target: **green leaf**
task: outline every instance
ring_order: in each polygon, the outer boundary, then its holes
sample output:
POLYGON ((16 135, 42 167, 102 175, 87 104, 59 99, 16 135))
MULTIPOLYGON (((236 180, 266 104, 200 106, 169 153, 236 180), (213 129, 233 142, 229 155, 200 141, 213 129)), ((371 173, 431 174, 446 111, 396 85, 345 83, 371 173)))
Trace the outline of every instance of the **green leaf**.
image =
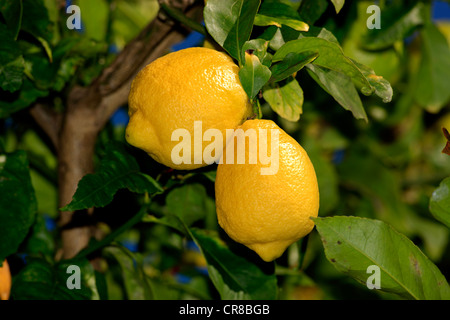
POLYGON ((284 3, 278 0, 266 0, 261 3, 260 9, 258 13, 265 16, 276 17, 282 17, 299 20, 300 17, 296 9, 292 5, 288 3, 284 3))
POLYGON ((11 295, 14 300, 91 300, 95 295, 88 283, 94 273, 93 268, 87 260, 79 260, 73 263, 80 268, 81 284, 80 289, 69 290, 67 286, 67 281, 71 274, 66 272, 68 265, 63 264, 55 266, 43 259, 33 258, 27 258, 27 264, 15 278, 12 286, 11 295))
POLYGON ((357 91, 351 79, 347 76, 339 72, 312 64, 307 66, 308 74, 327 92, 345 109, 351 111, 353 115, 356 119, 361 119, 368 121, 367 115, 365 111, 357 91))
MULTIPOLYGON (((140 210, 132 217, 127 221, 123 223, 113 231, 107 235, 99 241, 95 240, 91 240, 89 246, 83 249, 78 253, 74 259, 77 259, 86 257, 100 249, 108 245, 123 233, 131 228, 136 224, 142 221, 145 214, 147 210, 147 206, 142 206, 140 210)), ((66 260, 67 261, 74 260, 72 259, 66 260)))
POLYGON ((380 291, 394 293, 406 298, 435 300, 440 299, 450 299, 450 288, 445 278, 437 267, 407 238, 382 221, 356 217, 335 216, 326 218, 318 218, 314 219, 318 231, 322 239, 327 259, 340 271, 347 274, 361 283, 366 284, 370 275, 367 271, 368 267, 374 265, 380 268, 380 291))
POLYGON ((30 106, 37 98, 46 96, 48 95, 48 91, 38 89, 34 86, 30 80, 24 79, 22 89, 13 93, 6 92, 0 89, 0 118, 5 118, 9 116, 13 113, 30 106))
POLYGON ((245 52, 245 65, 240 69, 239 73, 239 77, 242 85, 250 100, 252 100, 269 80, 271 76, 271 72, 269 68, 261 64, 261 63, 257 56, 249 53, 245 52))
POLYGON ((27 254, 32 255, 42 255, 46 257, 53 257, 55 249, 55 241, 51 233, 47 229, 45 220, 43 216, 38 214, 27 237, 21 246, 27 254))
POLYGON ((298 121, 302 112, 303 101, 304 101, 303 91, 298 82, 294 77, 282 83, 271 83, 264 88, 263 93, 264 98, 275 112, 283 118, 289 121, 298 121))
POLYGON ((281 29, 274 26, 271 26, 266 29, 266 32, 261 36, 263 37, 267 37, 269 41, 269 46, 272 50, 276 51, 280 48, 285 44, 285 41, 282 34, 281 29))
POLYGON ((27 157, 25 151, 17 151, 13 153, 0 155, 0 224, 1 228, 0 237, 0 261, 3 261, 5 257, 16 252, 19 246, 25 238, 34 221, 37 208, 36 200, 30 177, 27 157))
POLYGON ((0 87, 4 90, 8 91, 13 92, 19 89, 22 84, 24 67, 24 61, 21 55, 14 60, 4 65, 0 65, 0 87))
POLYGON ((52 89, 56 78, 58 67, 58 62, 56 61, 50 62, 47 57, 38 52, 38 53, 31 55, 27 55, 25 58, 27 66, 30 70, 29 74, 34 84, 37 88, 41 90, 45 90, 52 89))
POLYGON ((276 82, 283 80, 287 78, 297 72, 305 66, 315 60, 318 56, 318 52, 310 51, 305 52, 297 53, 290 53, 280 62, 272 65, 271 69, 272 75, 270 80, 276 82))
POLYGON ((423 17, 423 13, 425 9, 423 2, 418 2, 412 5, 413 6, 406 4, 407 7, 399 2, 391 8, 388 6, 382 10, 382 16, 381 29, 370 29, 364 37, 363 37, 361 45, 364 49, 371 50, 380 50, 385 49, 393 45, 397 41, 402 41, 413 32, 413 30, 424 23, 423 17))
POLYGON ((161 186, 151 177, 140 172, 139 166, 134 158, 126 152, 125 148, 122 144, 116 143, 112 143, 107 146, 106 153, 97 172, 93 174, 88 174, 81 179, 71 202, 59 210, 66 211, 72 211, 84 209, 92 207, 101 207, 105 206, 111 202, 115 193, 120 189, 126 188, 132 192, 141 193, 147 193, 151 194, 162 191, 161 186))
POLYGON ((436 26, 432 24, 428 24, 421 31, 422 39, 423 43, 422 48, 422 58, 417 77, 417 87, 415 91, 415 100, 421 105, 431 112, 437 112, 450 100, 450 91, 448 88, 448 70, 450 70, 450 50, 448 42, 436 26))
MULTIPOLYGON (((406 68, 404 66, 405 54, 409 53, 404 50, 403 38, 395 43, 395 44, 383 50, 372 51, 362 48, 363 36, 373 31, 382 32, 382 30, 376 29, 371 30, 367 28, 367 23, 368 15, 366 12, 368 7, 374 3, 370 1, 358 1, 354 8, 356 15, 356 19, 350 24, 349 29, 346 35, 342 40, 342 47, 347 56, 355 60, 368 66, 374 70, 378 76, 382 76, 390 82, 396 82, 401 78, 406 68)), ((385 10, 383 7, 381 18, 382 26, 385 22, 385 10)), ((396 3, 395 0, 389 3, 396 3)), ((402 3, 397 1, 400 5, 402 3)))
MULTIPOLYGON (((403 201, 401 179, 398 173, 385 166, 369 148, 361 148, 361 146, 370 145, 370 140, 364 139, 359 143, 354 145, 346 151, 346 155, 344 161, 337 167, 340 179, 340 184, 346 188, 361 195, 363 199, 372 201, 372 211, 374 211, 374 217, 392 225, 395 229, 409 237, 418 237, 422 239, 424 249, 429 257, 433 259, 438 259, 448 243, 448 229, 443 225, 428 219, 425 219, 417 215, 415 211, 403 201), (358 166, 358 170, 353 169, 358 166), (371 184, 366 182, 371 180, 371 184), (360 160, 364 158, 364 162, 360 160)), ((358 212, 358 215, 365 214, 364 212, 358 212)))
POLYGON ((22 22, 23 8, 23 4, 22 0, 0 0, 0 11, 2 14, 8 28, 12 33, 14 40, 16 40, 20 30, 22 22))
POLYGON ((278 17, 266 16, 261 14, 257 14, 254 21, 254 25, 261 26, 268 26, 272 25, 276 26, 280 28, 284 25, 290 27, 295 30, 298 31, 308 31, 309 27, 308 24, 305 23, 299 20, 292 19, 284 17, 278 17))
POLYGON ((178 231, 183 234, 187 235, 188 233, 185 225, 179 217, 169 214, 167 214, 162 217, 158 218, 153 215, 147 215, 143 217, 142 222, 147 223, 155 223, 163 225, 174 229, 178 231))
POLYGON ((299 8, 300 20, 304 21, 310 25, 313 25, 325 12, 329 4, 329 0, 302 0, 299 8))
POLYGON ((14 40, 13 35, 4 24, 0 23, 0 90, 3 90, 11 92, 17 91, 21 87, 22 83, 24 66, 24 61, 19 46, 14 40))
POLYGON ((242 50, 244 56, 246 51, 250 52, 258 57, 258 58, 262 64, 270 68, 272 56, 267 52, 267 50, 270 42, 264 39, 253 39, 244 43, 242 50))
POLYGON ((344 6, 345 2, 345 0, 331 0, 332 4, 333 2, 334 8, 335 6, 336 13, 339 13, 343 6, 344 6))
POLYGON ((53 24, 49 18, 48 12, 43 0, 23 0, 23 6, 22 29, 35 37, 42 45, 50 61, 53 61, 52 53, 50 45, 53 35, 53 24))
POLYGON ((107 35, 108 23, 109 14, 110 10, 108 1, 104 0, 91 1, 89 0, 78 0, 77 4, 80 8, 82 14, 83 28, 85 35, 89 38, 98 41, 104 41, 107 35))
POLYGON ((282 60, 289 54, 293 52, 298 53, 309 51, 315 51, 319 52, 319 56, 313 61, 313 64, 325 68, 341 73, 349 77, 360 86, 363 93, 367 95, 371 94, 374 90, 366 78, 353 62, 352 60, 345 56, 340 46, 337 44, 321 38, 311 37, 305 37, 300 39, 290 41, 284 44, 275 54, 273 58, 273 62, 277 62, 282 60))
POLYGON ((381 76, 376 75, 374 70, 369 67, 357 62, 352 60, 355 64, 358 67, 369 82, 371 86, 375 89, 375 94, 381 98, 384 103, 388 103, 392 100, 393 90, 389 82, 381 76))
POLYGON ((315 37, 324 39, 330 42, 332 42, 340 46, 339 42, 332 32, 331 32, 325 28, 321 28, 313 26, 312 26, 308 32, 303 32, 299 34, 298 38, 300 39, 306 37, 315 37))
MULTIPOLYGON (((322 141, 317 141, 317 139, 306 135, 301 138, 303 148, 304 148, 313 164, 317 178, 320 196, 319 199, 320 204, 319 207, 319 216, 325 215, 331 212, 339 204, 339 177, 336 171, 335 165, 331 161, 320 149, 324 147, 325 143, 330 143, 330 141, 325 141, 333 139, 331 131, 334 129, 330 128, 323 132, 322 133, 322 141)), ((342 144, 342 142, 338 142, 336 144, 342 144)), ((337 140, 338 138, 333 138, 337 140)))
POLYGON ((435 218, 450 228, 450 177, 445 179, 440 183, 439 187, 435 189, 431 197, 429 205, 430 211, 435 218))
POLYGON ((32 54, 25 55, 26 64, 30 71, 30 75, 36 87, 43 90, 51 89, 57 91, 61 91, 67 83, 73 79, 76 72, 83 63, 88 59, 96 55, 100 52, 104 51, 104 46, 91 40, 81 40, 77 38, 64 38, 54 47, 53 54, 53 61, 51 62, 43 55, 39 52, 32 54))
POLYGON ((211 170, 213 171, 204 172, 203 175, 209 180, 214 183, 216 178, 216 170, 211 170))
POLYGON ((201 250, 207 261, 209 275, 214 285, 218 291, 222 299, 227 300, 237 300, 250 299, 261 300, 276 299, 277 295, 277 280, 273 270, 273 263, 263 265, 259 260, 259 265, 245 257, 241 255, 237 255, 229 248, 215 235, 199 229, 189 229, 192 237, 201 250), (266 270, 268 267, 271 271, 266 270))
MULTIPOLYGON (((198 183, 193 184, 187 184, 174 189, 169 192, 166 198, 166 204, 168 212, 179 217, 188 227, 197 220, 204 219, 209 209, 207 195, 205 187, 198 183)), ((215 209, 213 213, 215 214, 215 209)))
POLYGON ((121 1, 115 2, 115 7, 111 14, 112 21, 111 24, 111 38, 120 50, 129 42, 151 21, 157 16, 159 9, 159 4, 157 0, 150 0, 148 1, 135 1, 131 2, 127 1, 121 1))
POLYGON ((96 275, 95 274, 96 272, 93 265, 88 258, 84 257, 82 258, 77 258, 69 260, 61 260, 57 262, 54 266, 56 273, 56 279, 57 283, 61 283, 67 288, 67 281, 71 274, 72 273, 68 273, 68 268, 71 266, 76 266, 80 268, 81 284, 80 289, 73 289, 69 291, 79 291, 73 295, 80 297, 78 299, 85 299, 96 300, 100 299, 99 293, 97 288, 98 284, 96 275))
POLYGON ((120 266, 122 271, 122 276, 128 300, 153 300, 153 294, 142 266, 142 257, 138 254, 133 253, 121 246, 111 246, 104 249, 105 254, 110 255, 116 259, 120 266))
POLYGON ((108 289, 106 277, 104 273, 100 272, 95 270, 94 273, 95 277, 96 287, 99 297, 99 300, 108 300, 108 289))
POLYGON ((206 27, 209 33, 219 45, 220 45, 235 59, 242 63, 243 57, 241 54, 241 49, 244 43, 249 40, 253 27, 254 19, 260 4, 260 0, 211 0, 207 2, 204 11, 204 18, 206 27))

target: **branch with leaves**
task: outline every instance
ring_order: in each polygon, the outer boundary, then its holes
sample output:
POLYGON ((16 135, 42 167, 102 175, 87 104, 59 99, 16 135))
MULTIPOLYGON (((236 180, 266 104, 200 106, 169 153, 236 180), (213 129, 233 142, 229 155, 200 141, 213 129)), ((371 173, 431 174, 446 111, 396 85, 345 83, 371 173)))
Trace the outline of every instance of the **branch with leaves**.
MULTIPOLYGON (((148 24, 135 39, 128 43, 112 62, 94 79, 87 86, 76 84, 70 88, 64 100, 65 107, 59 111, 42 99, 38 99, 29 110, 30 114, 50 139, 58 155, 59 175, 58 179, 59 189, 59 206, 63 207, 70 202, 82 177, 94 170, 93 161, 94 147, 97 140, 97 136, 111 116, 118 108, 126 104, 132 80, 139 70, 152 61, 167 52, 170 47, 184 38, 187 31, 183 26, 167 18, 161 10, 158 17, 148 24)), ((62 230, 63 248, 64 258, 72 257, 87 245, 91 236, 89 215, 82 212, 62 211, 59 223, 62 230), (78 221, 76 225, 72 223, 74 219, 78 221)), ((173 2, 165 4, 166 9, 173 5, 188 17, 198 13, 200 6, 192 6, 192 1, 173 2)), ((31 89, 32 93, 37 92, 30 99, 36 98, 40 90, 31 89)), ((6 10, 14 10, 12 3, 6 10)), ((16 43, 12 41, 7 43, 14 47, 16 43)), ((10 108, 4 112, 12 112, 15 108, 10 108)), ((32 72, 29 79, 34 79, 32 72)), ((44 90, 41 95, 47 95, 44 90)), ((58 57, 55 53, 54 61, 58 57)), ((40 76, 36 72, 35 77, 40 76)))

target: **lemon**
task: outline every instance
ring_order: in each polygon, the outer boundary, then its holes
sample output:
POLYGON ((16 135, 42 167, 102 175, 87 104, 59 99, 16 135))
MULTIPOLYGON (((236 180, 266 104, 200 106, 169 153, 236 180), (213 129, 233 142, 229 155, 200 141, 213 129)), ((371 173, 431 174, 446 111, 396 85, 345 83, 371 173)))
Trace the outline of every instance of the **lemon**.
MULTIPOLYGON (((246 132, 250 128, 259 134, 262 129, 266 129, 268 145, 267 150, 272 150, 271 129, 278 130, 278 162, 278 170, 272 174, 263 174, 261 169, 271 165, 258 160, 255 164, 250 163, 250 149, 250 144, 237 139, 228 141, 235 142, 235 159, 238 159, 238 152, 241 142, 245 143, 245 162, 240 164, 227 162, 228 149, 223 153, 221 162, 218 166, 215 184, 216 210, 219 224, 234 241, 241 243, 253 250, 265 261, 271 261, 281 256, 288 246, 311 232, 315 223, 309 218, 318 216, 319 204, 319 196, 318 183, 313 165, 304 149, 296 141, 270 120, 248 120, 239 128, 246 132)), ((261 147, 258 136, 257 153, 261 147)))
POLYGON ((8 300, 9 298, 11 287, 11 275, 10 271, 9 266, 6 260, 5 261, 4 259, 3 264, 0 268, 0 300, 8 300))
MULTIPOLYGON (((210 129, 217 129, 221 131, 223 138, 223 147, 226 142, 226 129, 234 129, 245 121, 252 113, 252 107, 239 79, 239 68, 227 54, 212 49, 196 47, 182 50, 168 54, 155 60, 140 71, 133 81, 129 96, 129 112, 130 120, 126 130, 126 139, 128 143, 147 152, 153 159, 171 168, 182 170, 195 169, 206 165, 201 153, 194 153, 194 122, 201 121, 201 134, 210 129), (172 141, 172 135, 176 129, 184 129, 191 134, 191 160, 180 163, 174 163, 172 156, 172 151, 182 139, 172 141)), ((201 140, 203 152, 208 143, 201 140)), ((219 152, 216 157, 220 157, 219 152)))

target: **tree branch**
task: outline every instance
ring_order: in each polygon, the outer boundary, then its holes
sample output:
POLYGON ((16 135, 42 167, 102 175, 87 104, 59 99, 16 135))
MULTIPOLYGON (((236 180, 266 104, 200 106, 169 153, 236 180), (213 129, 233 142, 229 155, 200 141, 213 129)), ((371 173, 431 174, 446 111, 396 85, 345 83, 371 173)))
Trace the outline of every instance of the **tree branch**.
POLYGON ((99 124, 103 127, 117 109, 127 103, 128 96, 133 78, 139 71, 141 69, 152 61, 166 53, 169 47, 183 39, 183 34, 174 31, 167 34, 167 35, 159 44, 154 47, 154 49, 139 66, 134 72, 133 75, 124 82, 113 92, 103 97, 102 102, 97 111, 97 119, 99 119, 99 124))
POLYGON ((61 127, 62 115, 51 109, 47 106, 41 103, 35 103, 30 109, 30 113, 36 122, 42 129, 47 135, 51 141, 56 150, 58 146, 58 141, 59 131, 61 127))
MULTIPOLYGON (((172 45, 165 39, 171 34, 175 33, 182 34, 187 32, 184 26, 180 28, 180 25, 176 24, 171 20, 165 19, 160 10, 158 17, 151 22, 148 26, 141 31, 139 35, 124 48, 110 66, 106 67, 93 86, 98 88, 101 95, 105 96, 116 90, 132 77, 143 67, 142 65, 160 44, 164 41, 168 46, 166 49, 172 45)), ((185 1, 183 10, 188 16, 192 15, 196 12, 198 12, 199 6, 187 9, 191 1, 185 1)))
MULTIPOLYGON (((79 182, 83 176, 93 171, 93 158, 97 136, 115 110, 127 102, 130 86, 133 78, 144 66, 162 55, 174 44, 183 39, 187 31, 170 20, 162 21, 160 17, 152 22, 132 41, 121 51, 111 65, 103 70, 100 76, 88 87, 75 86, 70 90, 67 100, 63 123, 61 129, 54 132, 48 121, 41 120, 49 134, 60 138, 53 138, 58 146, 58 157, 59 169, 58 173, 59 195, 59 206, 61 207, 70 202, 79 182)), ((62 229, 63 258, 71 258, 87 245, 92 234, 88 216, 80 212, 61 212, 59 224, 62 229), (79 222, 74 224, 74 220, 79 222)), ((194 14, 199 13, 200 5, 189 10, 187 14, 194 14)), ((187 6, 192 0, 171 0, 178 1, 187 6)), ((41 112, 38 107, 36 113, 41 112)))
MULTIPOLYGON (((147 27, 131 42, 127 45, 110 66, 106 68, 94 84, 93 88, 97 86, 96 92, 99 92, 102 97, 102 101, 97 110, 97 117, 99 125, 103 126, 114 112, 121 106, 126 104, 132 80, 140 70, 148 64, 168 51, 170 47, 180 41, 185 37, 187 30, 182 28, 168 20, 163 22, 159 19, 156 19, 147 27)), ((202 7, 198 6, 192 8, 187 11, 186 16, 192 16, 197 15, 202 7)))

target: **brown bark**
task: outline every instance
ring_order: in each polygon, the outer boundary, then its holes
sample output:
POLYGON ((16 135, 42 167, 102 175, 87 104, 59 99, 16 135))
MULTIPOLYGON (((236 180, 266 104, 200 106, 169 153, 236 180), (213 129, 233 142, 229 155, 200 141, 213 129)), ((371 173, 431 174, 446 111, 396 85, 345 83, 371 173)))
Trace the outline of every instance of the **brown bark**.
POLYGON ((55 148, 57 148, 58 141, 59 129, 61 126, 61 115, 52 110, 47 106, 41 103, 37 103, 32 107, 30 109, 30 113, 35 120, 38 124, 44 131, 47 135, 55 148))
MULTIPOLYGON (((88 108, 89 103, 79 108, 77 103, 70 102, 67 107, 68 109, 59 139, 58 150, 58 162, 59 206, 62 207, 70 202, 79 182, 84 175, 93 171, 93 159, 95 142, 100 129, 93 114, 93 109, 88 108)), ((63 258, 70 258, 76 255, 81 249, 87 245, 90 238, 88 215, 84 212, 66 212, 61 212, 59 224, 62 228, 61 232, 63 247, 63 258)))
MULTIPOLYGON (((81 178, 94 170, 93 165, 94 148, 98 134, 112 115, 118 108, 126 103, 132 79, 144 66, 165 53, 172 45, 184 38, 186 30, 170 20, 163 21, 157 18, 152 22, 131 42, 122 51, 111 65, 103 70, 102 74, 88 87, 75 86, 69 93, 66 104, 66 109, 63 115, 56 115, 48 108, 38 103, 30 109, 31 114, 51 140, 57 150, 59 165, 58 172, 59 194, 59 206, 63 207, 71 201, 81 178)), ((87 211, 81 212, 61 212, 59 224, 61 228, 63 258, 71 258, 87 245, 92 234, 92 226, 87 211)), ((178 3, 184 12, 190 6, 191 2, 184 0, 178 3)), ((198 13, 201 7, 194 7, 189 10, 188 15, 198 13)))

